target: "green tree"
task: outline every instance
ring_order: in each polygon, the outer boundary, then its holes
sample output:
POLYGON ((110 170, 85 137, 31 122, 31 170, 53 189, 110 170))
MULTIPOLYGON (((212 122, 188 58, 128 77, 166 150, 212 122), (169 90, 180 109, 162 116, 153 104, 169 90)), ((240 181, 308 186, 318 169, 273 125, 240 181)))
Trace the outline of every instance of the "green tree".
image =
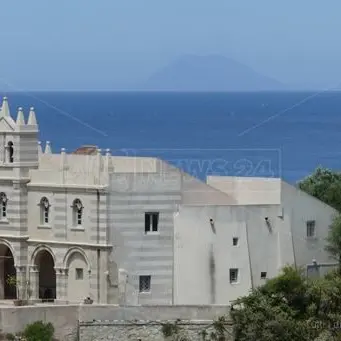
POLYGON ((313 173, 299 182, 298 186, 300 189, 313 196, 341 212, 341 172, 333 171, 322 167, 318 167, 313 173))
POLYGON ((236 301, 232 307, 231 315, 236 341, 323 341, 332 341, 341 340, 341 277, 336 273, 331 273, 323 278, 312 280, 303 275, 302 270, 297 270, 292 267, 286 267, 279 276, 270 280, 264 285, 254 290, 247 296, 236 301))
POLYGON ((329 230, 328 237, 326 238, 327 244, 325 248, 338 262, 339 273, 341 276, 341 213, 334 218, 329 230))

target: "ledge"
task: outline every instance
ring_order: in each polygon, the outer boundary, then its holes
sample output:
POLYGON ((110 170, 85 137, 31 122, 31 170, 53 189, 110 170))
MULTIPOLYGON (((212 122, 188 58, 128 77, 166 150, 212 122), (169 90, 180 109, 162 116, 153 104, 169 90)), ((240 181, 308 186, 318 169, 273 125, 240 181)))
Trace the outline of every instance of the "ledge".
POLYGON ((28 242, 28 243, 41 244, 45 244, 67 246, 72 246, 87 247, 97 249, 97 248, 102 249, 109 249, 113 248, 113 244, 99 244, 91 243, 83 242, 85 243, 79 242, 74 242, 62 241, 50 240, 48 239, 44 240, 30 239, 30 235, 8 235, 0 234, 0 239, 11 240, 24 240, 28 242))
POLYGON ((160 231, 152 231, 150 232, 145 232, 144 236, 145 235, 146 236, 152 235, 150 236, 160 235, 160 231))
POLYGON ((75 231, 84 232, 85 230, 85 228, 80 226, 81 227, 71 227, 70 229, 71 231, 75 231))
POLYGON ((107 249, 113 248, 113 245, 109 244, 103 244, 89 243, 83 242, 85 243, 79 242, 57 241, 55 240, 44 240, 30 239, 28 238, 27 242, 30 243, 44 244, 55 245, 76 246, 93 248, 98 249, 96 248, 107 249))
POLYGON ((37 228, 40 229, 52 229, 52 226, 50 225, 38 225, 37 228))
MULTIPOLYGON (((87 322, 85 321, 79 321, 80 326, 84 327, 89 326, 103 326, 126 325, 158 325, 166 323, 164 322, 171 323, 177 323, 177 325, 189 326, 194 325, 202 326, 203 325, 211 325, 214 320, 213 319, 209 320, 180 320, 180 321, 172 319, 164 319, 162 320, 96 320, 87 322)), ((226 326, 232 326, 232 321, 227 320, 224 324, 226 326)))
POLYGON ((16 240, 14 239, 21 240, 28 240, 29 238, 29 236, 27 235, 2 235, 1 233, 0 237, 1 239, 16 240))
POLYGON ((61 190, 62 191, 66 189, 73 189, 78 190, 76 189, 83 190, 92 191, 96 191, 98 190, 105 193, 108 189, 108 185, 100 185, 102 184, 96 185, 75 184, 59 183, 61 184, 49 183, 50 182, 44 183, 37 183, 31 182, 26 185, 30 188, 38 188, 36 189, 45 188, 53 188, 57 190, 61 190))

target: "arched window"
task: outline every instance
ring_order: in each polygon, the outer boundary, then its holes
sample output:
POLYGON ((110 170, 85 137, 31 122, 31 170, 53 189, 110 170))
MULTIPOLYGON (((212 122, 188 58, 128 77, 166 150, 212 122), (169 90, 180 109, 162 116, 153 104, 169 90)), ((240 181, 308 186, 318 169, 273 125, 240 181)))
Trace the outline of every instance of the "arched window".
POLYGON ((8 153, 8 161, 11 163, 13 163, 14 159, 14 153, 13 142, 11 141, 9 141, 7 145, 8 153))
POLYGON ((72 206, 73 210, 73 220, 74 226, 80 226, 82 225, 82 221, 83 207, 82 203, 80 199, 75 199, 72 206))
POLYGON ((0 195, 1 212, 1 216, 0 219, 6 219, 7 217, 7 197, 5 193, 1 192, 0 195))
POLYGON ((49 224, 49 217, 50 205, 48 199, 45 197, 43 197, 40 202, 41 218, 41 223, 42 225, 46 225, 49 224))

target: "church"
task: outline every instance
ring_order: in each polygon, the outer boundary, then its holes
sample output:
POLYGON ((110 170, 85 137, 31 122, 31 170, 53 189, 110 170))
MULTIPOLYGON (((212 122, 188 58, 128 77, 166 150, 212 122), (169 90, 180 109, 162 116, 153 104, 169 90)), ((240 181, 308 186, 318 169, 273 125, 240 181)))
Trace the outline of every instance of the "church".
POLYGON ((83 303, 85 299, 101 304, 140 305, 183 305, 227 304, 278 274, 284 265, 291 264, 304 267, 309 275, 318 275, 334 267, 336 262, 324 250, 325 241, 335 210, 278 178, 245 178, 222 176, 211 176, 204 182, 159 159, 151 157, 113 156, 109 149, 102 150, 95 146, 83 146, 70 153, 63 149, 54 154, 52 144, 48 141, 42 144, 39 140, 39 126, 34 108, 29 108, 27 116, 21 107, 13 119, 7 97, 2 100, 0 119, 0 300, 28 299, 34 302, 52 301, 56 303, 83 303), (15 277, 16 285, 10 285, 8 278, 15 277))

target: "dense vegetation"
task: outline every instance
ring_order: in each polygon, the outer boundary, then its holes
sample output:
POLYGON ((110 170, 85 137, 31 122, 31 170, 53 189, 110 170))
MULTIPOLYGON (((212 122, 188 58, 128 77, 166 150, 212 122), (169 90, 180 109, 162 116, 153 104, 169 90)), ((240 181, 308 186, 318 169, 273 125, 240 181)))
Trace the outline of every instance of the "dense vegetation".
POLYGON ((15 335, 11 334, 7 334, 6 339, 16 341, 14 340, 29 341, 53 341, 54 329, 53 325, 50 323, 45 323, 41 321, 37 321, 35 322, 27 325, 24 331, 15 335))
MULTIPOLYGON (((265 285, 253 290, 251 294, 236 301, 232 308, 231 316, 234 327, 235 341, 322 341, 341 340, 341 214, 336 214, 334 220, 329 228, 329 232, 326 242, 326 250, 339 262, 339 268, 322 278, 310 279, 305 276, 303 269, 298 270, 293 267, 286 267, 279 276, 268 281, 265 285)), ((311 176, 309 176, 299 182, 298 186, 302 190, 331 206, 341 213, 341 173, 318 167, 311 176)))
POLYGON ((313 196, 341 212, 341 172, 338 172, 327 169, 326 168, 318 167, 311 175, 305 178, 298 183, 298 187, 303 191, 313 196))
POLYGON ((236 341, 321 341, 341 340, 341 278, 337 272, 330 273, 326 277, 312 280, 307 278, 304 274, 292 267, 286 267, 281 275, 268 281, 265 285, 252 291, 250 295, 237 300, 232 308, 231 316, 234 326, 234 332, 236 341))

